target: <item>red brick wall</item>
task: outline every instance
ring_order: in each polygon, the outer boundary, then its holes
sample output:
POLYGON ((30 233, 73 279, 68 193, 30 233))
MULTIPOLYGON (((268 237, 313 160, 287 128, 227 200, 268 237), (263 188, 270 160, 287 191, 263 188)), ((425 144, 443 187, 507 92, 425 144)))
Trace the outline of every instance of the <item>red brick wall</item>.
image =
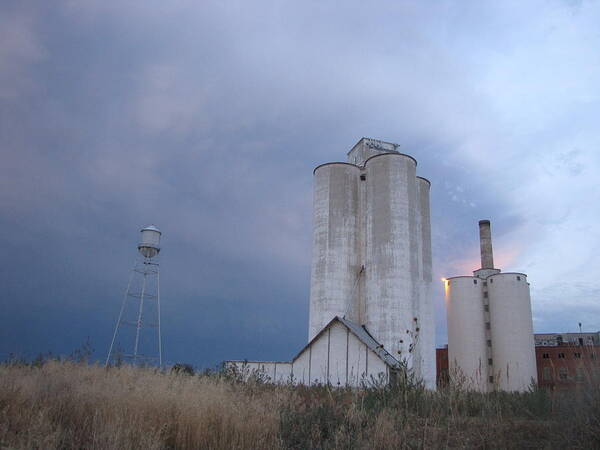
POLYGON ((449 374, 448 351, 447 347, 445 348, 436 348, 436 358, 437 378, 437 382, 438 386, 446 386, 449 380, 449 374))
MULTIPOLYGON (((582 346, 570 344, 565 344, 558 346, 545 347, 540 346, 536 347, 536 359, 539 387, 555 390, 575 389, 593 379, 600 380, 600 345, 594 346, 582 346)), ((448 348, 437 348, 436 353, 437 381, 439 386, 445 385, 448 380, 448 348)))
POLYGON ((589 381, 600 374, 600 346, 581 346, 570 344, 563 344, 563 345, 548 347, 536 346, 536 359, 538 375, 538 384, 542 387, 559 390, 570 389, 589 381))

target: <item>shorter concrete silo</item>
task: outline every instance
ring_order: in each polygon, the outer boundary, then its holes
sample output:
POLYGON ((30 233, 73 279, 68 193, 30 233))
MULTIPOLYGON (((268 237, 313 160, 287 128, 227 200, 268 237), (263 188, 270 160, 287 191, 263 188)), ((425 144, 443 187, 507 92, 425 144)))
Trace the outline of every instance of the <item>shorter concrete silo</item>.
POLYGON ((481 255, 481 268, 473 272, 474 276, 455 277, 445 280, 448 328, 448 351, 450 375, 456 381, 460 379, 466 380, 467 387, 483 392, 495 389, 510 391, 526 391, 537 378, 529 286, 526 275, 521 273, 503 273, 494 267, 493 260, 490 221, 484 220, 479 222, 481 255))
POLYGON ((529 286, 526 275, 521 273, 498 273, 487 278, 491 327, 492 353, 494 371, 493 376, 494 383, 499 389, 509 391, 526 391, 532 383, 537 381, 537 372, 535 356, 535 348, 532 324, 532 316, 529 286))
POLYGON ((448 358, 450 374, 454 381, 468 389, 484 392, 488 390, 489 378, 488 343, 484 321, 483 286, 483 281, 477 277, 467 276, 459 276, 445 280, 445 287, 448 327, 448 358))

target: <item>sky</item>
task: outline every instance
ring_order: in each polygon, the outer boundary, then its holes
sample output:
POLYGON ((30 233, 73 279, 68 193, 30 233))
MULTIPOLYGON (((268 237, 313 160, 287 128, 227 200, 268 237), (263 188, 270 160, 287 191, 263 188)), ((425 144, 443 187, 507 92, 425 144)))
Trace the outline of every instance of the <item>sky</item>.
POLYGON ((491 219, 497 268, 529 274, 535 332, 559 332, 600 330, 600 227, 600 122, 600 2, 596 1, 282 1, 151 0, 108 2, 101 0, 3 0, 0 9, 0 360, 12 354, 31 359, 44 351, 65 356, 89 341, 98 360, 106 356, 143 225, 155 224, 162 230, 161 271, 162 330, 165 362, 211 367, 226 359, 289 359, 307 343, 312 229, 312 169, 321 163, 344 160, 347 151, 363 136, 394 142, 418 160, 418 174, 430 179, 437 345, 447 343, 442 277, 468 275, 479 266, 478 219, 491 219))

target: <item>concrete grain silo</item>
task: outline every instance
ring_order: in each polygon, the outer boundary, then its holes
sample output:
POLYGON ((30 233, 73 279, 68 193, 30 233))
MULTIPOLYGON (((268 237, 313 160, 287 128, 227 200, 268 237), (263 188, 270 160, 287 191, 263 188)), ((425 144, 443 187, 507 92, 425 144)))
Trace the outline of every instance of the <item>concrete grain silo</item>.
POLYGON ((416 314, 413 301, 419 298, 419 267, 417 217, 416 162, 412 157, 401 154, 388 153, 371 157, 365 163, 366 185, 366 234, 365 277, 365 314, 364 323, 369 331, 374 334, 391 354, 407 358, 407 362, 412 365, 411 349, 414 345, 415 322, 416 314))
POLYGON ((485 313, 483 301, 483 281, 476 277, 468 276, 461 276, 451 278, 445 281, 448 331, 448 359, 451 376, 458 377, 460 382, 466 382, 466 387, 484 392, 488 390, 488 359, 492 356, 488 352, 484 317, 485 313))
POLYGON ((430 181, 416 176, 416 161, 412 157, 398 152, 395 144, 363 137, 348 153, 348 161, 323 164, 314 169, 313 244, 310 295, 308 344, 289 361, 263 361, 231 360, 226 362, 226 368, 245 378, 257 373, 276 383, 320 384, 361 387, 393 383, 407 368, 429 388, 435 388, 435 332, 431 290, 431 231, 429 205, 430 181))
POLYGON ((430 181, 425 178, 417 176, 417 230, 419 237, 417 241, 419 245, 419 295, 413 298, 413 305, 418 320, 415 330, 418 336, 416 346, 417 350, 414 365, 417 372, 433 376, 436 372, 435 339, 435 319, 433 313, 434 309, 432 295, 432 263, 430 209, 430 181))
POLYGON ((498 389, 508 391, 526 391, 537 378, 529 286, 526 275, 521 273, 501 273, 500 269, 494 268, 490 224, 489 220, 481 220, 479 224, 480 231, 481 269, 474 271, 474 276, 462 276, 450 278, 445 281, 448 329, 448 353, 450 376, 462 380, 466 383, 466 387, 483 392, 498 389))
POLYGON ((356 281, 361 266, 358 249, 360 229, 359 222, 359 192, 360 170, 357 166, 345 163, 329 163, 317 167, 314 171, 313 246, 311 282, 311 299, 310 308, 309 341, 335 316, 345 316, 350 320, 358 322, 358 310, 355 303, 356 295, 356 281))
POLYGON ((531 303, 529 286, 526 275, 521 273, 499 273, 488 277, 487 284, 489 303, 493 365, 493 371, 492 375, 495 382, 501 389, 509 391, 520 391, 527 390, 531 383, 532 379, 537 380, 537 371, 535 355, 535 346, 533 333, 531 303))
POLYGON ((416 159, 398 152, 396 144, 362 138, 348 154, 348 163, 329 163, 315 168, 313 256, 310 301, 309 342, 336 316, 343 317, 363 326, 394 357, 401 360, 431 387, 435 387, 435 335, 431 289, 431 242, 429 200, 430 182, 416 176, 416 159))

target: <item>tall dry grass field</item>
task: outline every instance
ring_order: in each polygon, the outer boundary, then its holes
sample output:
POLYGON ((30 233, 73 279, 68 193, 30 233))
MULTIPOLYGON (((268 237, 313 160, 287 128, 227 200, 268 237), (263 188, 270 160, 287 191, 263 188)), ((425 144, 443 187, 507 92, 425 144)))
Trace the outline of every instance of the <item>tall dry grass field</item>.
POLYGON ((108 448, 113 449, 135 448, 262 449, 279 448, 314 449, 454 448, 600 448, 600 391, 597 383, 580 392, 558 397, 537 390, 526 394, 475 394, 451 388, 432 393, 414 385, 402 385, 391 388, 382 387, 359 390, 312 387, 272 386, 259 381, 243 383, 220 374, 193 376, 161 373, 154 370, 129 367, 105 368, 79 363, 50 361, 39 365, 9 364, 0 365, 0 448, 108 448))

